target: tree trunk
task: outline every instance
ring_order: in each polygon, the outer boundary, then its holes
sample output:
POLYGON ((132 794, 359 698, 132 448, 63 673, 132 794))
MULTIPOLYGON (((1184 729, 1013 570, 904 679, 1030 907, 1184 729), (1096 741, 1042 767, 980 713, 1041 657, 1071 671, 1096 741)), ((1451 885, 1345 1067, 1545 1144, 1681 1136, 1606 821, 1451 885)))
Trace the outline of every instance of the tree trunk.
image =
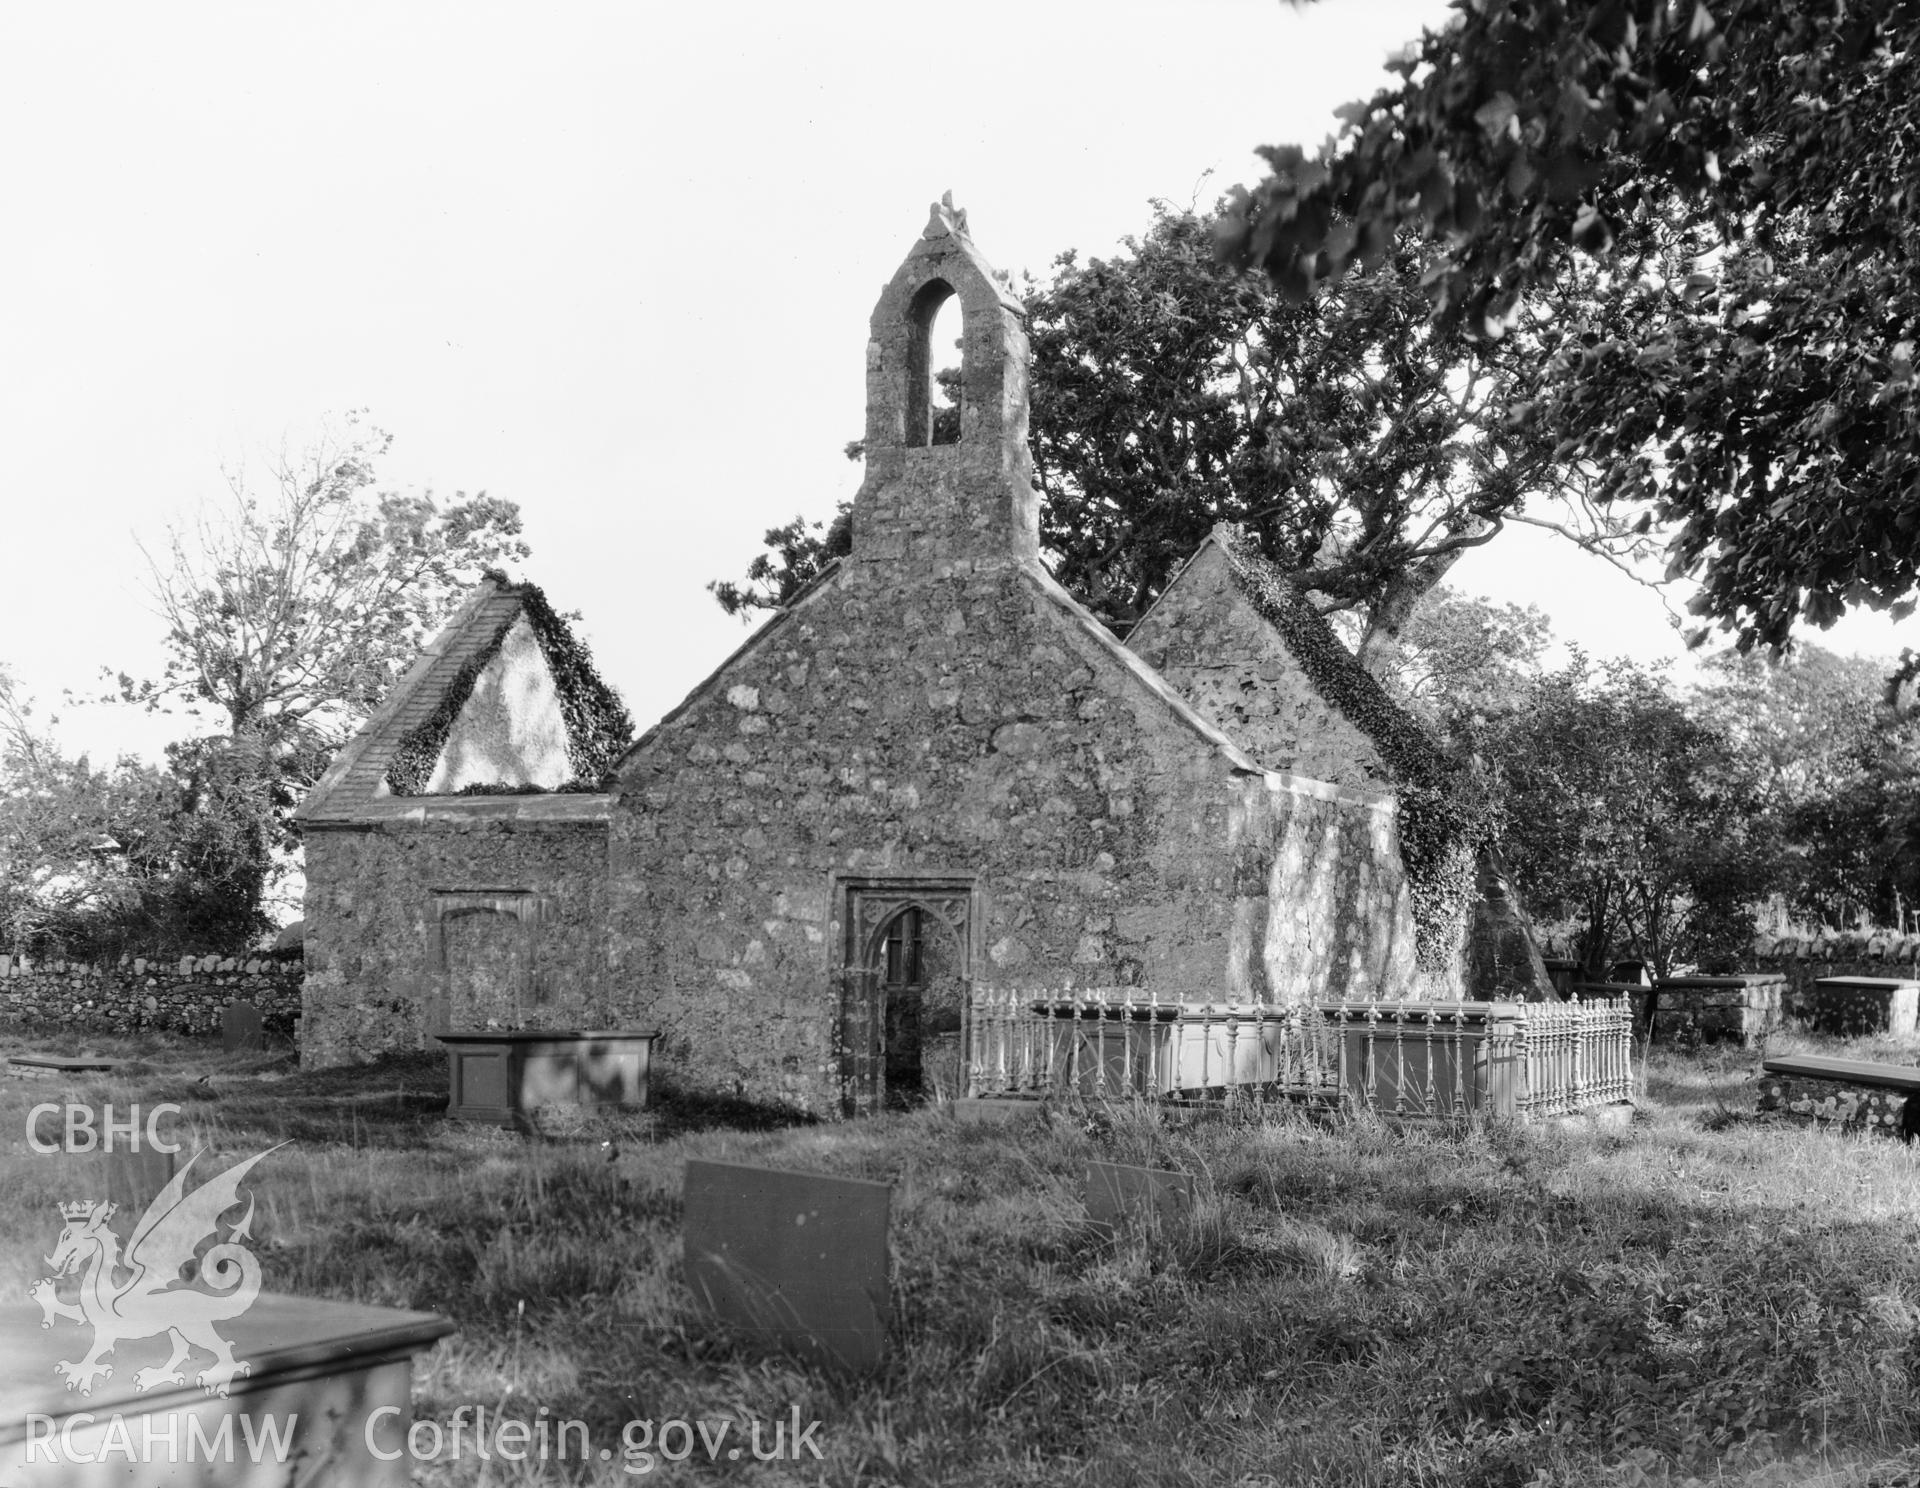
POLYGON ((1388 579, 1366 613, 1366 623, 1357 651, 1357 658, 1375 678, 1384 681, 1393 675, 1401 659, 1400 635, 1421 601, 1440 583, 1466 550, 1458 549, 1418 560, 1388 579))

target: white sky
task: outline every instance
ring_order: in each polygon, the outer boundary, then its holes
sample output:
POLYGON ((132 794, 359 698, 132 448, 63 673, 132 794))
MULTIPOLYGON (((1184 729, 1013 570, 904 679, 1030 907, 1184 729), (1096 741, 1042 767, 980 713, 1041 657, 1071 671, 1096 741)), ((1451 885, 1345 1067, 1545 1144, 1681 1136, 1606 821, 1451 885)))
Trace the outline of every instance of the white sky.
MULTIPOLYGON (((949 187, 986 255, 1003 269, 1042 271, 1061 248, 1099 254, 1147 223, 1149 198, 1203 199, 1256 174, 1255 144, 1324 138, 1335 106, 1376 87, 1383 59, 1444 12, 1441 0, 1061 0, 912 7, 895 0, 690 4, 327 4, 13 5, 0 14, 0 180, 11 230, 0 237, 1 656, 48 707, 64 688, 91 690, 100 666, 156 673, 161 655, 133 541, 221 491, 220 468, 305 439, 324 415, 360 407, 397 438, 381 483, 491 492, 521 503, 534 556, 527 571, 562 609, 584 610, 587 639, 643 727, 680 700, 743 636, 704 591, 709 578, 738 577, 766 528, 799 513, 824 517, 859 479, 839 449, 862 431, 865 322, 874 298, 949 187)), ((1561 633, 1604 653, 1673 650, 1658 604, 1623 580, 1516 532, 1456 571, 1461 588, 1543 605, 1561 633)), ((154 747, 184 728, 94 707, 67 712, 67 738, 99 755, 154 747)), ((1890 652, 1901 639, 1872 620, 1825 639, 1890 652)))

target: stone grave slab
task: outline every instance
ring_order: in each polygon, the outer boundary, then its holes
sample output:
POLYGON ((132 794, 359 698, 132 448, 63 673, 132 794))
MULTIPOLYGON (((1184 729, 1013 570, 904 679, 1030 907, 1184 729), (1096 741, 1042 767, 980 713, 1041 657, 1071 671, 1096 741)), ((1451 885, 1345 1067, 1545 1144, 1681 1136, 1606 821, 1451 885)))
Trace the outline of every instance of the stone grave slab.
POLYGON ((832 1362, 857 1371, 871 1371, 881 1360, 890 1313, 888 1232, 891 1186, 884 1183, 694 1159, 686 1165, 684 1209, 685 1264, 688 1284, 701 1302, 719 1316, 801 1356, 832 1362))
MULTIPOLYGON (((116 1207, 108 1226, 127 1244, 148 1207, 192 1154, 188 1151, 168 1152, 153 1146, 144 1127, 136 1135, 117 1125, 113 1128, 111 1148, 96 1143, 92 1150, 60 1152, 38 1159, 54 1165, 62 1201, 107 1200, 116 1207)), ((96 1139, 114 1122, 126 1122, 129 1109, 95 1104, 90 1132, 96 1139)), ((53 1113, 41 1116, 37 1132, 42 1140, 60 1141, 61 1117, 53 1113)), ((182 1139, 163 1123, 161 1138, 178 1143, 182 1139)), ((1 1479, 0 1488, 12 1488, 1 1479)))
POLYGON ((1910 1143, 1920 1131, 1920 1067, 1794 1055, 1764 1059, 1758 1093, 1758 1111, 1779 1113, 1790 1119, 1811 1124, 1833 1123, 1844 1130, 1863 1130, 1876 1135, 1891 1136, 1910 1143))
POLYGON ((222 1013, 222 1047, 225 1052, 257 1052, 265 1048, 264 1029, 259 1011, 250 1002, 236 1001, 226 1005, 222 1013))
POLYGON ((7 1061, 7 1073, 29 1078, 72 1078, 112 1074, 124 1061, 98 1056, 72 1056, 22 1054, 10 1056, 7 1061))
POLYGON ((955 1120, 965 1123, 995 1123, 1031 1119, 1045 1114, 1045 1106, 1041 1100, 1022 1097, 978 1098, 960 1098, 949 1104, 955 1120))
POLYGON ((1090 1222, 1111 1232, 1131 1223, 1143 1222, 1168 1227, 1183 1224, 1192 1212, 1194 1196, 1192 1176, 1182 1172, 1095 1161, 1089 1163, 1086 1182, 1085 1203, 1090 1222))
POLYGON ((294 1481, 333 1488, 399 1488, 410 1481, 412 1461, 403 1444, 411 1416, 412 1357, 454 1329, 439 1315, 263 1294, 216 1329, 249 1372, 234 1377, 226 1395, 208 1393, 194 1377, 212 1355, 191 1352, 180 1383, 156 1382, 142 1391, 135 1381, 146 1370, 162 1372, 172 1350, 167 1332, 122 1336, 112 1349, 112 1374, 92 1381, 89 1395, 68 1389, 56 1365, 81 1361, 94 1337, 86 1326, 63 1319, 47 1330, 38 1304, 0 1303, 0 1483, 10 1488, 130 1488, 191 1483, 198 1488, 237 1488, 294 1481))

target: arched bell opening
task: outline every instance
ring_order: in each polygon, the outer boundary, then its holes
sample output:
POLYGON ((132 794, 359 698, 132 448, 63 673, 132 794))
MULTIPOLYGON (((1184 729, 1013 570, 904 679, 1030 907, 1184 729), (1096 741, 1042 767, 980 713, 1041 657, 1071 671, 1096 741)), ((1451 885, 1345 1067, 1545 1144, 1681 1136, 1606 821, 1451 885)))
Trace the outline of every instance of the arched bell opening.
POLYGON ((925 447, 958 443, 963 413, 965 323, 961 301, 951 285, 943 279, 932 279, 916 293, 908 308, 907 385, 905 400, 905 444, 909 447, 925 447))

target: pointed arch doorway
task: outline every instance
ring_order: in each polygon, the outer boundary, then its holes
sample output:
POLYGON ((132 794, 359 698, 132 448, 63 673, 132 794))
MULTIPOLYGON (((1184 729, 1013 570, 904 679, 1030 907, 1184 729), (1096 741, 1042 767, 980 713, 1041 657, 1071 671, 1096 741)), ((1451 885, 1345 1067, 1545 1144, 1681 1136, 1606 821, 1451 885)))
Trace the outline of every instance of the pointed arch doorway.
POLYGON ((847 878, 836 885, 842 954, 840 1059, 844 1112, 851 1115, 906 1108, 965 1095, 967 994, 971 974, 974 885, 970 878, 938 877, 847 878))

